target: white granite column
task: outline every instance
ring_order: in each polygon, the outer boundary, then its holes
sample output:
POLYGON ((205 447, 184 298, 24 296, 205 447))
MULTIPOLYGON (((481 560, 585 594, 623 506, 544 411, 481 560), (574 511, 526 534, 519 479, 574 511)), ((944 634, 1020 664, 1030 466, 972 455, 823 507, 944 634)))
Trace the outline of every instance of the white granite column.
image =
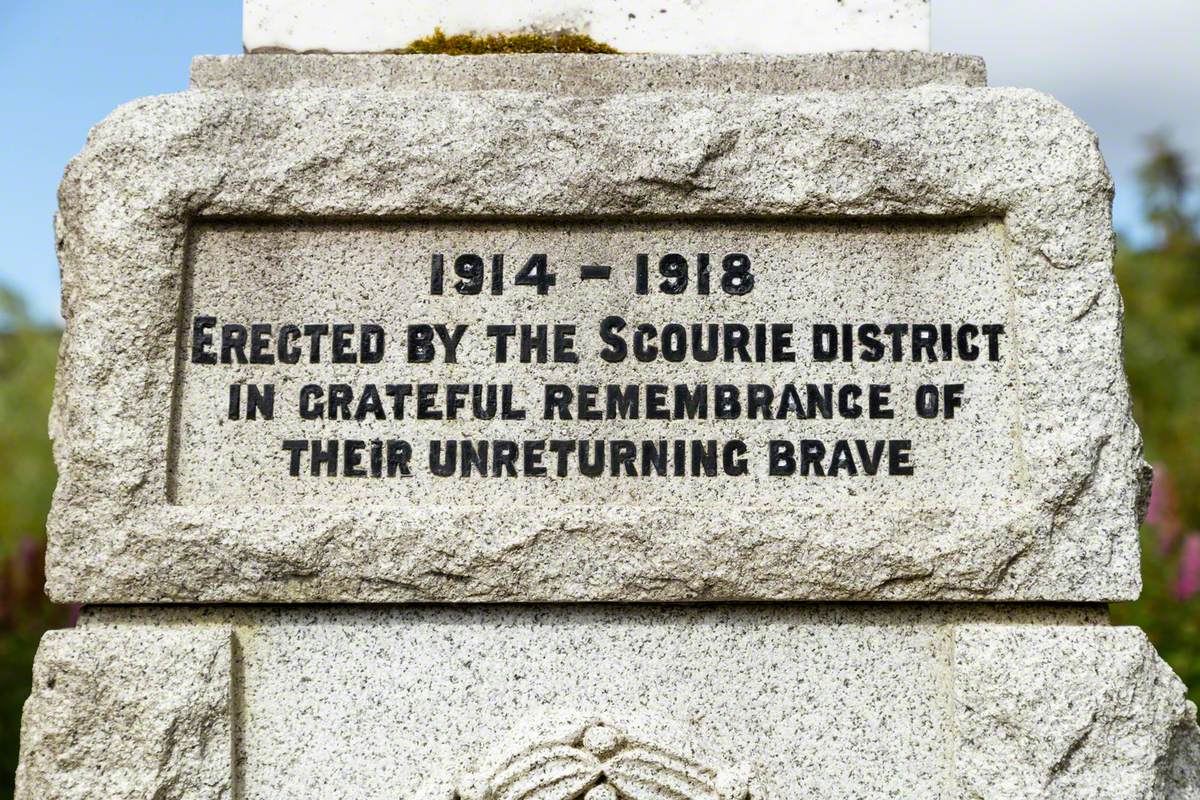
POLYGON ((381 52, 400 49, 439 28, 448 35, 463 33, 582 32, 623 52, 683 54, 744 53, 789 54, 862 50, 928 50, 930 45, 930 0, 686 0, 484 0, 379 2, 375 0, 244 0, 244 45, 247 52, 381 52))

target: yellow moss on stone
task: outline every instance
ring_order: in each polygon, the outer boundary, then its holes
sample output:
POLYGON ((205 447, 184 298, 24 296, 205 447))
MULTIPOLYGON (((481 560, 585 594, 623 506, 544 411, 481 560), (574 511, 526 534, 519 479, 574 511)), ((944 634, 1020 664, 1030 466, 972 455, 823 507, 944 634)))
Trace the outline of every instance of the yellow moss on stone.
POLYGON ((484 36, 473 34, 459 34, 448 36, 439 28, 430 36, 415 40, 404 49, 397 51, 402 54, 426 54, 471 55, 501 53, 515 54, 530 53, 566 53, 615 54, 619 51, 584 34, 563 32, 550 34, 542 33, 492 34, 484 36))

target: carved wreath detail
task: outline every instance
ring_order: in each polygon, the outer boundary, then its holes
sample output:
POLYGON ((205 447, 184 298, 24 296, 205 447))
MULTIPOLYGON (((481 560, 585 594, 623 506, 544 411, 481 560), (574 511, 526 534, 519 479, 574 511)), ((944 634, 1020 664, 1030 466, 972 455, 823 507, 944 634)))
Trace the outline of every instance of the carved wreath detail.
POLYGON ((719 770, 638 739, 604 723, 592 723, 571 740, 544 741, 525 748, 493 770, 462 782, 454 795, 455 800, 631 800, 750 800, 748 776, 741 770, 719 770))

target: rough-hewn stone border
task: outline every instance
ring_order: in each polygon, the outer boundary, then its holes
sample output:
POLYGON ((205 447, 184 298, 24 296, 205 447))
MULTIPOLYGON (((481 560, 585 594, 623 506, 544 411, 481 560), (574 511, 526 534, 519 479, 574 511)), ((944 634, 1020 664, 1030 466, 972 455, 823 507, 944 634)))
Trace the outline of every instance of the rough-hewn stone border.
POLYGON ((1146 478, 1121 366, 1120 301, 1112 275, 1111 184, 1092 133, 1057 101, 1028 90, 928 86, 906 90, 770 95, 696 92, 579 97, 498 91, 453 93, 312 89, 249 93, 197 91, 140 100, 120 108, 96 129, 63 178, 58 226, 66 324, 52 427, 61 476, 50 524, 49 591, 56 599, 94 602, 848 599, 1120 600, 1138 595, 1137 525, 1146 478), (177 319, 189 221, 199 218, 411 218, 442 217, 834 217, 1002 217, 1011 241, 1020 436, 1014 443, 1027 466, 1025 498, 1005 519, 979 519, 969 508, 947 518, 865 518, 860 531, 831 530, 787 512, 751 515, 729 510, 599 508, 507 511, 445 508, 347 509, 184 507, 168 503, 168 458, 177 319))
POLYGON ((136 627, 113 630, 65 630, 48 632, 41 641, 35 662, 32 693, 24 708, 16 792, 17 800, 140 800, 151 797, 166 800, 232 800, 234 794, 232 630, 224 626, 205 628, 163 629, 136 627))
POLYGON ((958 626, 954 631, 953 671, 954 727, 959 740, 953 757, 956 781, 962 797, 1027 798, 1068 798, 1101 797, 1123 800, 1196 797, 1200 789, 1200 731, 1196 724, 1196 706, 1187 699, 1187 688, 1162 660, 1141 629, 1118 627, 978 624, 958 626))

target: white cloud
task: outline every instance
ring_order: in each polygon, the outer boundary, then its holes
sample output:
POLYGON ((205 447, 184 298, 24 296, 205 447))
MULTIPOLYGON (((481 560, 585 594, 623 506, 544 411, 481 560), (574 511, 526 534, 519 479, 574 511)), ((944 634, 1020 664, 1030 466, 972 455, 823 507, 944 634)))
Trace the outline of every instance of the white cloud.
POLYGON ((1049 93, 1073 109, 1099 134, 1102 150, 1117 183, 1117 220, 1119 228, 1130 229, 1137 223, 1136 166, 1144 151, 1143 136, 1156 129, 1167 128, 1191 156, 1193 164, 1200 166, 1200 0, 933 0, 933 49, 981 55, 987 60, 991 85, 1031 87, 1049 93))

